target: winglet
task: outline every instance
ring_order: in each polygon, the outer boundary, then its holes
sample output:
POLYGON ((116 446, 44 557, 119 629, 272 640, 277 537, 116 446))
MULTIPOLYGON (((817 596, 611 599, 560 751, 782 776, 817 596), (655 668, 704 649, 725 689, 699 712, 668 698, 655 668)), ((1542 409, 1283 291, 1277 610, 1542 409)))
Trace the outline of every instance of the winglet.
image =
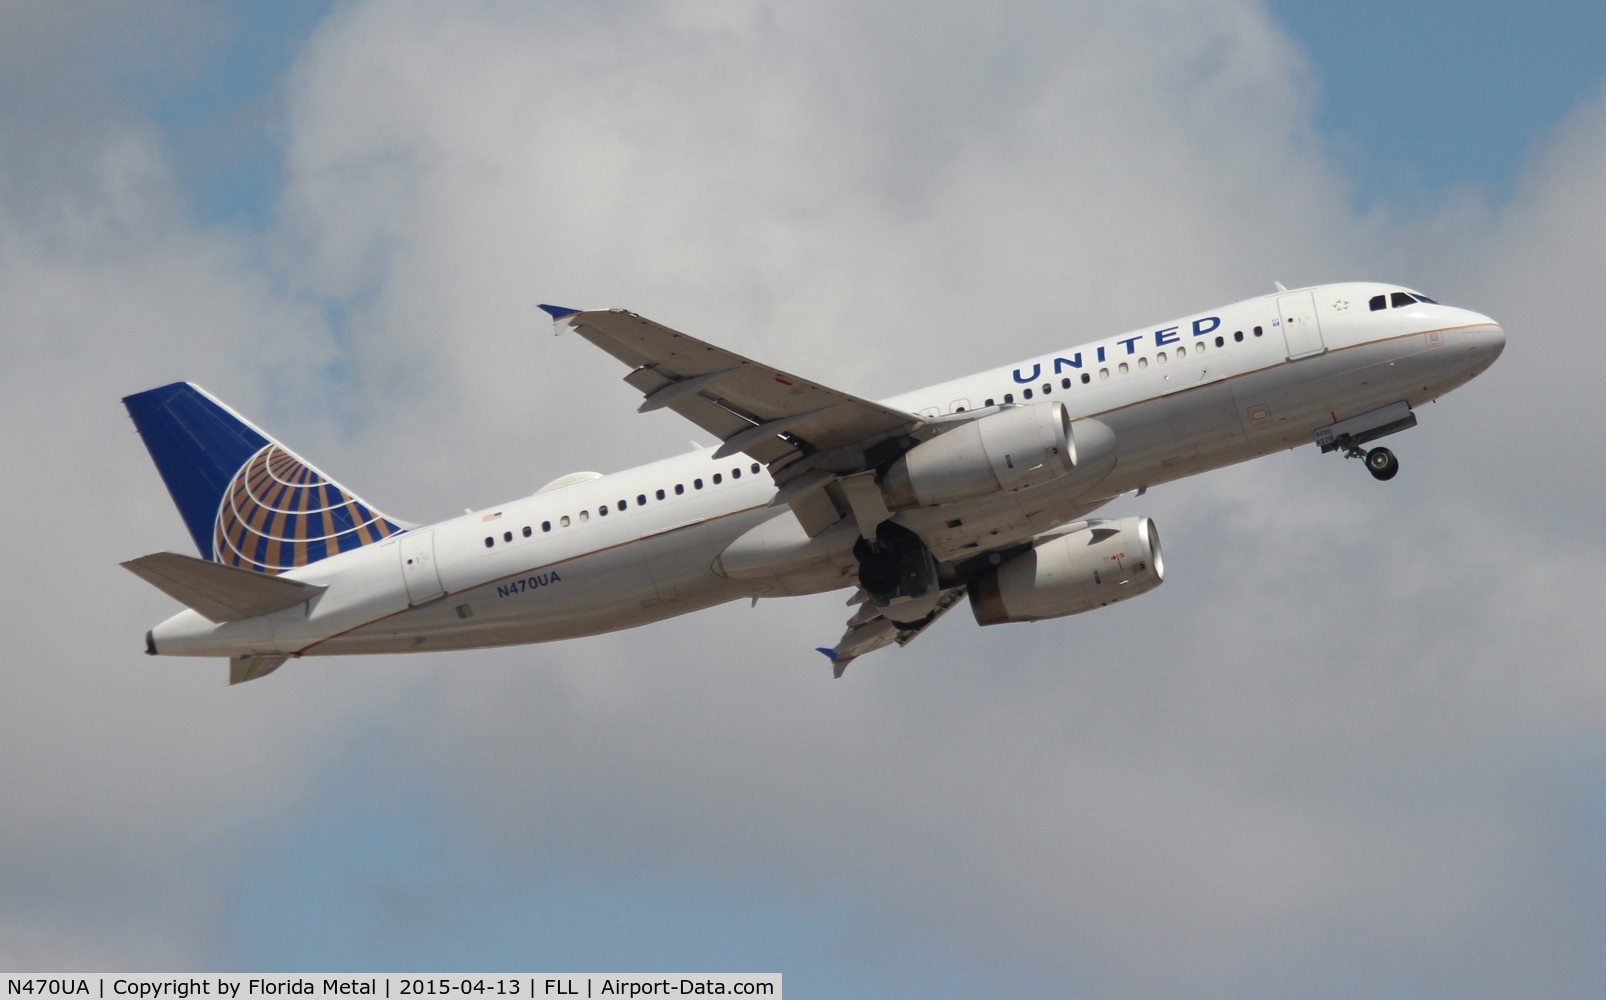
POLYGON ((580 312, 580 310, 548 304, 539 304, 539 308, 547 313, 553 318, 554 322, 559 322, 567 318, 580 312))
POLYGON ((833 666, 833 674, 835 679, 840 679, 849 663, 857 657, 852 655, 846 656, 840 656, 835 649, 824 647, 817 647, 816 651, 830 659, 833 666))

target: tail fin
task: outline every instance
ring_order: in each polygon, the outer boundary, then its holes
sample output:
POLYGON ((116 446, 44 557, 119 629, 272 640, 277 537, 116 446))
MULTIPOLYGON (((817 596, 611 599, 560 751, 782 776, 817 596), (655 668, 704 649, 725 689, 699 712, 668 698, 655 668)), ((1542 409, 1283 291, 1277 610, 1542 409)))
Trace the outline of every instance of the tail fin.
POLYGON ((197 386, 182 381, 129 396, 123 401, 203 558, 272 575, 381 540, 406 528, 353 495, 197 386))

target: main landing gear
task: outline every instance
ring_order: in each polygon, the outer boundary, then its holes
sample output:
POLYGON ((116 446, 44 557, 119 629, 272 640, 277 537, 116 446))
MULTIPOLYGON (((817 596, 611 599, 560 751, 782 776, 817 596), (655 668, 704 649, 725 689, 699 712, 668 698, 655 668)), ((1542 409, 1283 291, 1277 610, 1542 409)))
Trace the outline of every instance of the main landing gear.
POLYGON ((884 612, 893 623, 917 622, 933 610, 942 592, 935 560, 930 550, 916 533, 888 519, 877 526, 875 540, 860 538, 853 549, 859 564, 859 584, 873 604, 884 612))

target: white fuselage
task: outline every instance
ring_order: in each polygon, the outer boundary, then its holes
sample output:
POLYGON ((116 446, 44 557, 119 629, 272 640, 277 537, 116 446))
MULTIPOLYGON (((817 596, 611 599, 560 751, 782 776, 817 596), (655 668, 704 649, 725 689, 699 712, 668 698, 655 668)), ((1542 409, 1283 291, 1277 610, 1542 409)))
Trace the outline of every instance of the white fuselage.
MULTIPOLYGON (((732 578, 719 571, 718 559, 731 543, 770 519, 794 517, 786 507, 770 507, 776 487, 764 469, 742 454, 715 460, 712 448, 558 488, 411 531, 289 572, 286 577, 329 587, 317 600, 274 614, 216 625, 188 610, 159 625, 151 634, 157 652, 177 655, 334 654, 459 649, 546 641, 629 628, 739 598, 816 592, 854 585, 853 530, 826 531, 807 566, 765 578, 732 578)), ((1093 493, 1073 493, 1057 482, 968 502, 904 511, 895 518, 921 536, 940 563, 1021 541, 1085 514, 1117 495, 1310 442, 1315 429, 1403 399, 1415 407, 1467 382, 1494 361, 1504 344, 1504 332, 1489 318, 1460 308, 1420 303, 1372 311, 1367 301, 1397 286, 1360 283, 1327 285, 1261 297, 884 400, 885 405, 929 417, 1044 401, 1061 401, 1075 419, 1096 417, 1114 431, 1118 460, 1093 493)))

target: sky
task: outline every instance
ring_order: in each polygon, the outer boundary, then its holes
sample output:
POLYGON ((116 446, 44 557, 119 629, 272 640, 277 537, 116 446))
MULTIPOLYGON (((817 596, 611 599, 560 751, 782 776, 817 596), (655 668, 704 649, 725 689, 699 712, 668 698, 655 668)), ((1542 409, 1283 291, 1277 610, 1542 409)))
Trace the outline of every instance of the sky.
POLYGON ((1606 557, 1592 372, 1606 363, 1587 308, 1606 256, 1606 14, 1596 5, 1315 4, 1242 0, 967 4, 694 2, 6 4, 0 16, 0 428, 12 489, 0 728, 0 970, 780 971, 798 996, 1597 996, 1606 990, 1606 646, 1597 625, 1606 557), (221 662, 143 657, 143 632, 176 608, 117 562, 191 544, 118 400, 173 379, 196 380, 391 515, 425 521, 521 495, 574 469, 617 470, 684 449, 702 433, 667 412, 642 416, 613 362, 576 338, 554 338, 537 302, 624 307, 841 389, 877 398, 1272 290, 1352 278, 1395 281, 1498 318, 1510 338, 1501 362, 1392 441, 1403 471, 1388 485, 1306 447, 1119 500, 1110 515, 1150 514, 1166 539, 1167 584, 1139 600, 1059 622, 981 629, 957 612, 914 645, 861 659, 839 683, 813 649, 840 635, 844 594, 726 606, 639 630, 542 646, 449 655, 306 660, 232 690, 221 662))

